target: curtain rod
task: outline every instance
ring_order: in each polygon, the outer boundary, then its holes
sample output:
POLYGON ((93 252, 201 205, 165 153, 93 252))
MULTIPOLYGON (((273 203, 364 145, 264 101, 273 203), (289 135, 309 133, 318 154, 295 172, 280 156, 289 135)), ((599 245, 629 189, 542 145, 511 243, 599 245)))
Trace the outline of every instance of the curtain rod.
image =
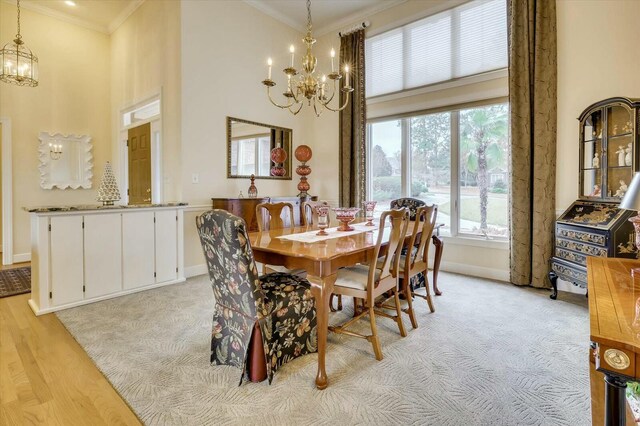
POLYGON ((341 31, 338 33, 340 37, 348 35, 361 29, 367 28, 370 24, 370 22, 369 21, 365 21, 360 23, 341 31))

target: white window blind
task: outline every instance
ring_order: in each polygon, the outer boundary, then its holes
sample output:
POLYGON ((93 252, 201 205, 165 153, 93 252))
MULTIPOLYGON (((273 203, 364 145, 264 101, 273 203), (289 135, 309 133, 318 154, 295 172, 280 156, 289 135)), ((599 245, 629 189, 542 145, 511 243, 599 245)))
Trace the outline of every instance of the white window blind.
POLYGON ((476 0, 393 30, 369 38, 365 41, 366 57, 366 88, 368 97, 391 93, 503 68, 508 66, 506 0, 476 0))

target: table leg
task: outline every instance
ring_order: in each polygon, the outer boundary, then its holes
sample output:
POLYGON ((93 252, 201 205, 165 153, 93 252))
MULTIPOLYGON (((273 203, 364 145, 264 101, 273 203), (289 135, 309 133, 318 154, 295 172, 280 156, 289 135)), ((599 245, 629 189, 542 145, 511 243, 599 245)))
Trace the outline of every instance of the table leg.
POLYGON ((605 417, 604 422, 605 426, 624 426, 626 423, 626 381, 617 376, 611 375, 605 372, 605 417))
POLYGON ((443 251, 443 246, 444 244, 441 238, 433 234, 432 239, 436 251, 435 251, 433 271, 433 289, 436 296, 442 295, 442 292, 438 289, 437 284, 437 278, 443 251))
POLYGON ((316 301, 317 322, 318 330, 317 336, 318 340, 318 369, 316 379, 316 387, 321 390, 326 388, 328 384, 327 376, 325 368, 325 361, 328 330, 328 320, 330 309, 330 299, 336 278, 335 274, 325 277, 314 276, 309 274, 306 279, 311 283, 312 293, 316 301))

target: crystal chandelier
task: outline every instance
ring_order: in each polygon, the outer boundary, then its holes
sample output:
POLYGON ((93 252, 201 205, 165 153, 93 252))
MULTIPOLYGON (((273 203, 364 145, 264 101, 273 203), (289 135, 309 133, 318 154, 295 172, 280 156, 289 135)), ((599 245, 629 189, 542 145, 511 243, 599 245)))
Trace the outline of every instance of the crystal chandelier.
POLYGON ((0 51, 0 80, 20 86, 25 86, 36 87, 38 84, 38 59, 25 44, 20 33, 20 0, 17 0, 17 31, 16 38, 11 42, 6 44, 0 51))
POLYGON ((336 72, 334 65, 335 51, 331 49, 331 73, 318 79, 315 73, 318 59, 312 54, 312 46, 316 41, 312 36, 311 0, 306 0, 308 17, 306 37, 302 39, 306 46, 306 53, 302 58, 302 71, 301 75, 294 67, 295 47, 290 45, 291 65, 283 70, 287 78, 287 88, 283 95, 287 100, 285 104, 279 104, 273 100, 270 91, 277 84, 271 79, 272 63, 271 57, 268 61, 268 77, 261 82, 267 87, 267 94, 272 104, 282 109, 287 109, 294 115, 298 114, 302 108, 306 97, 308 106, 313 106, 315 114, 319 117, 325 109, 335 112, 343 110, 349 102, 349 94, 354 90, 349 84, 349 66, 345 65, 343 74, 336 72), (334 108, 329 105, 338 91, 345 92, 344 105, 334 108), (344 76, 344 85, 340 89, 340 81, 344 76), (327 82, 327 78, 333 82, 327 82))

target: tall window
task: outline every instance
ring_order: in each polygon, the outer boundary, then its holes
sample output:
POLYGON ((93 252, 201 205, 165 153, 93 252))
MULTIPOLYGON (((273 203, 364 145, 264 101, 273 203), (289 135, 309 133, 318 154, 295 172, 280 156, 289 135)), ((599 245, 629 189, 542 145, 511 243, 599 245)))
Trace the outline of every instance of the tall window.
POLYGON ((387 32, 368 38, 365 43, 367 78, 366 86, 367 96, 377 96, 504 68, 508 65, 506 0, 476 0, 387 32))
POLYGON ((388 208, 390 200, 401 197, 414 197, 439 206, 438 220, 451 235, 472 235, 499 238, 508 236, 508 103, 500 103, 377 122, 369 124, 370 186, 371 197, 378 202, 381 209, 388 208))

